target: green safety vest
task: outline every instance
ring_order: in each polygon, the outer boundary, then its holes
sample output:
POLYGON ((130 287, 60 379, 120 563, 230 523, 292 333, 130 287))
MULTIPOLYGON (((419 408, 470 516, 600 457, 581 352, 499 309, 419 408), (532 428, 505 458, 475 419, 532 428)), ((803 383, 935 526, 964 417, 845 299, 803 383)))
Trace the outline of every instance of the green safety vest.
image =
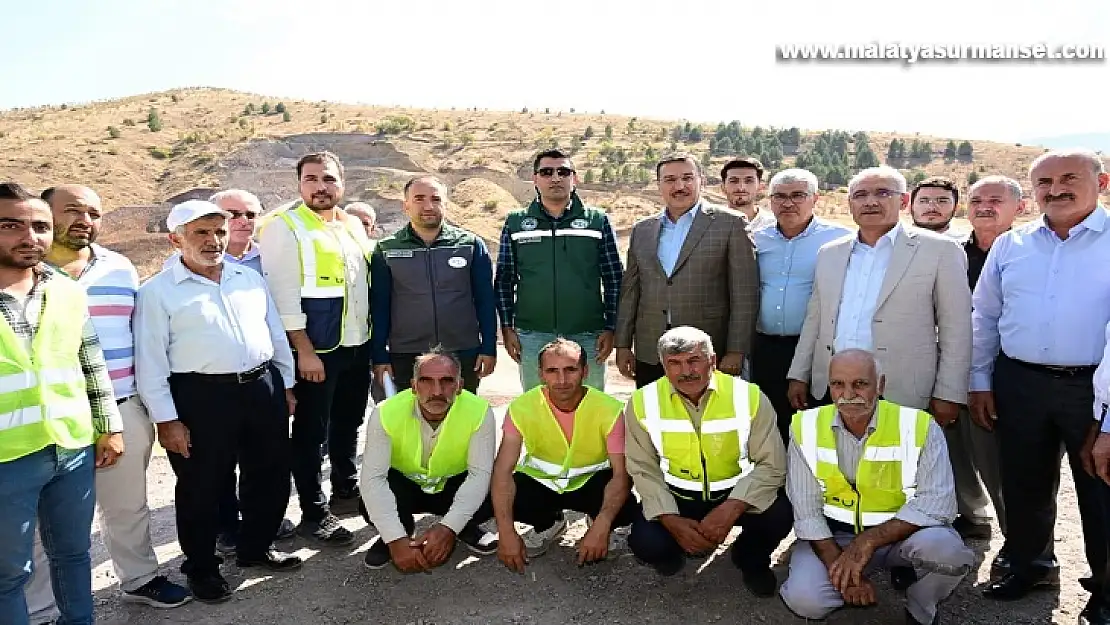
POLYGON ((45 304, 28 354, 22 339, 17 336, 5 318, 0 315, 0 462, 12 461, 53 445, 68 449, 79 449, 95 443, 91 409, 80 359, 80 352, 87 305, 85 290, 74 282, 59 278, 43 282, 45 304))
POLYGON ((415 395, 411 389, 407 389, 380 403, 379 411, 382 427, 391 440, 391 467, 403 474, 428 494, 441 492, 448 479, 467 471, 470 439, 481 425, 489 408, 487 401, 465 390, 461 391, 452 404, 446 417, 439 426, 440 432, 427 464, 423 463, 423 449, 420 423, 414 413, 415 395))
MULTIPOLYGON (((343 341, 343 320, 347 308, 346 285, 346 268, 342 244, 330 234, 325 222, 302 202, 295 207, 281 212, 275 216, 287 224, 297 241, 301 272, 301 287, 300 291, 302 311, 306 316, 306 332, 317 353, 330 352, 337 348, 343 341)), ((349 233, 353 241, 362 249, 364 256, 368 261, 371 249, 361 243, 361 239, 353 233, 349 233)), ((347 227, 350 231, 354 226, 348 223, 347 227)))
POLYGON ((523 456, 518 463, 517 470, 531 477, 541 484, 561 494, 579 489, 597 472, 611 468, 608 456, 607 439, 618 420, 623 406, 621 401, 591 387, 586 387, 586 393, 574 414, 572 437, 569 443, 550 407, 541 387, 535 387, 517 398, 508 406, 508 415, 521 434, 523 441, 523 456))
POLYGON ((668 378, 664 377, 634 392, 632 398, 634 413, 648 434, 658 455, 666 483, 675 488, 700 493, 704 500, 712 494, 733 487, 754 468, 748 457, 749 435, 752 421, 757 413, 761 396, 758 387, 737 377, 714 371, 716 391, 712 393, 704 410, 699 433, 695 428, 681 398, 674 394, 668 378))
POLYGON ((852 526, 856 533, 892 519, 916 490, 918 462, 932 416, 925 412, 880 400, 877 409, 877 425, 875 431, 868 436, 858 465, 854 488, 839 469, 835 432, 832 427, 838 411, 833 404, 796 413, 791 422, 792 435, 800 448, 810 469, 822 486, 825 517, 852 526))

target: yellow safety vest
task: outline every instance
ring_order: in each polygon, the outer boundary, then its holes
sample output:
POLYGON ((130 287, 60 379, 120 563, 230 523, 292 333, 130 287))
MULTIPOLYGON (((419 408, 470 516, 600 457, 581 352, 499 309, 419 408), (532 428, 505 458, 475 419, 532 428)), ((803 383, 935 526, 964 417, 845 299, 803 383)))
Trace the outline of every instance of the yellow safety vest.
MULTIPOLYGON (((318 354, 332 351, 343 343, 343 320, 347 310, 345 256, 341 243, 329 233, 325 222, 302 202, 293 208, 282 211, 276 216, 287 224, 297 241, 301 272, 301 288, 300 292, 302 309, 307 318, 305 330, 318 354)), ((352 240, 362 249, 364 258, 369 259, 370 251, 360 238, 350 233, 352 240)))
POLYGON ((623 406, 620 401, 591 387, 586 387, 586 393, 575 412, 572 439, 568 442, 543 393, 543 387, 535 387, 513 401, 508 408, 508 415, 521 434, 523 441, 522 457, 518 463, 517 470, 531 477, 541 484, 560 494, 579 489, 597 472, 611 468, 608 456, 607 439, 618 420, 623 406))
POLYGON ((702 416, 700 434, 696 430, 681 398, 674 394, 669 380, 664 377, 634 392, 632 398, 634 413, 648 434, 660 458, 660 464, 666 483, 678 489, 701 493, 703 499, 708 499, 710 494, 731 488, 754 468, 748 457, 748 442, 751 425, 759 406, 760 394, 758 387, 739 378, 714 370, 716 391, 711 394, 702 416))
POLYGON ((832 404, 794 414, 791 425, 792 432, 810 469, 821 484, 824 495, 824 515, 830 519, 851 525, 857 533, 893 518, 916 489, 918 462, 932 417, 926 412, 880 400, 877 407, 877 423, 875 431, 867 437, 856 474, 855 486, 848 482, 839 467, 835 433, 832 428, 838 410, 832 404))
POLYGON ((74 282, 60 277, 44 282, 44 308, 28 354, 23 340, 17 336, 5 318, 0 315, 0 462, 9 462, 38 451, 52 444, 67 449, 79 449, 92 444, 95 440, 91 409, 80 359, 80 351, 87 305, 85 290, 74 282))
POLYGON ((380 403, 379 411, 382 427, 391 440, 391 467, 403 474, 428 494, 441 492, 448 479, 467 471, 470 439, 481 425, 489 408, 487 401, 465 390, 461 391, 454 401, 447 415, 439 427, 440 432, 427 464, 423 464, 423 449, 420 423, 414 413, 415 395, 410 388, 380 403))

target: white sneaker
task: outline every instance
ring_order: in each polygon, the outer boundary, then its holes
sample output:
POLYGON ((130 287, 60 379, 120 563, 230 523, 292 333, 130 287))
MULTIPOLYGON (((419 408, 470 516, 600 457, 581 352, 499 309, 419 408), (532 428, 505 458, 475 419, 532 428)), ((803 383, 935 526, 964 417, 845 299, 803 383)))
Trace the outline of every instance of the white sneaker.
POLYGON ((562 518, 549 528, 541 532, 537 532, 534 528, 523 537, 525 543, 527 556, 530 558, 538 557, 546 553, 553 543, 560 538, 567 528, 566 517, 562 518))

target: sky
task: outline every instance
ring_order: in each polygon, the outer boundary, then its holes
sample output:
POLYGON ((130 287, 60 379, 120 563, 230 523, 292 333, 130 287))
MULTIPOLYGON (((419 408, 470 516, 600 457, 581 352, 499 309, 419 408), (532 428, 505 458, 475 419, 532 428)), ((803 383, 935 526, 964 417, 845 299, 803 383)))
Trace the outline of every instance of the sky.
POLYGON ((737 119, 744 125, 882 131, 1013 142, 1053 136, 1110 132, 1110 59, 1099 63, 959 62, 777 63, 776 45, 878 43, 923 44, 1028 43, 1101 45, 1110 54, 1110 3, 1105 0, 937 0, 899 5, 886 0, 773 0, 769 2, 694 0, 364 0, 39 0, 5 12, 0 47, 0 108, 83 102, 190 86, 224 87, 276 97, 432 108, 542 109, 605 112, 712 124, 737 119))

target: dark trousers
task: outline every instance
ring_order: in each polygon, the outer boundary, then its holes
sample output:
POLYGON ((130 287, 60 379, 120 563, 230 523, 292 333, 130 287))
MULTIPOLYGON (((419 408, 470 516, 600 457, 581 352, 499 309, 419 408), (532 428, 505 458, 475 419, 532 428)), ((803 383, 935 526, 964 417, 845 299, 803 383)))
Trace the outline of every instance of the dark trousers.
POLYGON ((787 397, 788 382, 787 375, 799 340, 799 336, 779 336, 762 334, 757 332, 754 337, 753 351, 751 361, 751 381, 761 389, 771 403, 776 413, 778 428, 784 443, 789 443, 789 429, 792 417, 795 412, 787 397))
MULTIPOLYGON (((605 489, 612 477, 612 471, 607 469, 596 473, 579 489, 561 494, 543 485, 528 475, 518 472, 514 474, 516 493, 513 509, 514 521, 530 525, 538 532, 546 530, 556 523, 562 516, 564 510, 571 510, 588 515, 592 519, 596 518, 602 506, 605 489)), ((612 523, 612 528, 630 525, 641 514, 640 505, 630 492, 625 502, 612 523)))
POLYGON ((364 419, 368 401, 371 375, 369 344, 355 347, 340 347, 331 352, 319 354, 325 369, 325 381, 317 383, 298 378, 294 391, 297 401, 292 431, 293 461, 293 474, 304 520, 316 522, 331 512, 322 487, 322 446, 327 439, 330 460, 332 492, 351 492, 358 484, 356 462, 358 430, 364 419))
MULTIPOLYGON (((793 528, 793 512, 784 490, 780 489, 777 498, 769 508, 761 513, 756 513, 750 510, 740 516, 735 525, 743 529, 731 547, 731 557, 735 565, 742 570, 760 570, 770 567, 772 553, 793 528)), ((632 523, 628 544, 635 557, 650 565, 662 565, 685 560, 686 554, 666 528, 657 520, 648 521, 642 516, 632 523)), ((710 501, 675 498, 680 516, 700 521, 725 500, 726 493, 722 493, 723 497, 710 501)))
MULTIPOLYGON (((453 503, 456 493, 467 477, 466 472, 448 479, 440 492, 433 494, 426 493, 414 482, 395 469, 390 469, 387 475, 387 482, 396 502, 399 519, 408 534, 413 535, 415 527, 414 514, 431 514, 441 516, 447 513, 453 503)), ((493 515, 491 502, 488 495, 471 519, 463 529, 472 528, 489 520, 493 515)), ((367 523, 371 522, 364 504, 360 497, 359 504, 359 513, 367 523)))
POLYGON ((1094 400, 1091 374, 1065 376, 1032 369, 1002 354, 996 361, 993 379, 994 399, 998 417, 996 424, 1000 448, 1000 465, 1007 526, 1006 544, 1013 573, 1031 573, 1035 561, 1052 546, 1057 507, 1056 497, 1060 473, 1060 444, 1064 444, 1071 466, 1082 524, 1087 561, 1095 577, 1101 579, 1107 567, 1107 532, 1098 492, 1098 480, 1088 475, 1081 466, 1080 451, 1092 424, 1091 408, 1094 400))
POLYGON ((218 381, 202 374, 173 374, 168 381, 180 421, 189 431, 191 445, 188 458, 172 452, 167 454, 176 476, 175 503, 179 541, 185 558, 180 570, 187 575, 217 572, 220 560, 215 556, 215 545, 220 523, 219 514, 220 486, 233 476, 236 463, 240 466, 240 502, 242 517, 237 553, 244 558, 261 557, 276 535, 288 503, 290 489, 288 408, 280 375, 272 365, 259 379, 244 383, 218 381))
POLYGON ((637 359, 635 363, 635 372, 634 376, 636 388, 641 388, 661 378, 666 376, 665 369, 661 363, 657 364, 652 364, 641 361, 637 359))
MULTIPOLYGON (((414 374, 415 360, 421 355, 413 353, 390 353, 390 363, 393 370, 394 382, 399 392, 409 387, 414 374)), ((474 370, 477 357, 476 353, 463 354, 456 352, 455 356, 459 358, 462 370, 463 387, 473 393, 477 393, 480 380, 474 370)))

